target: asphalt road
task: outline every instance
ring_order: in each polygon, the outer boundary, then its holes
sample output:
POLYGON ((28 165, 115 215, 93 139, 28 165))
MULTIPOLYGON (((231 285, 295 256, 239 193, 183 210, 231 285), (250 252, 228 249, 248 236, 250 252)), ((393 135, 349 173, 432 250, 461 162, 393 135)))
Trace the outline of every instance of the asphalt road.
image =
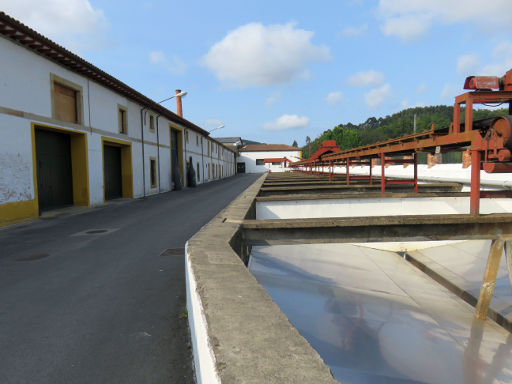
POLYGON ((21 383, 138 383, 193 383, 193 378, 188 328, 184 313, 186 303, 183 248, 187 240, 259 176, 244 174, 194 188, 115 204, 83 214, 24 224, 0 230, 0 384, 21 383), (107 232, 93 233, 104 228, 107 232))

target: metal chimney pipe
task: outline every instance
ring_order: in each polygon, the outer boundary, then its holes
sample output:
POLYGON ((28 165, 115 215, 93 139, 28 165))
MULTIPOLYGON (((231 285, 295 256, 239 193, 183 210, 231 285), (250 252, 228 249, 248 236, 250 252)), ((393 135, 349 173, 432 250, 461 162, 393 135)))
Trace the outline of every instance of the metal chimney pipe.
MULTIPOLYGON (((183 117, 182 104, 181 96, 176 96, 177 111, 177 115, 181 117, 183 117)), ((176 92, 176 95, 180 94, 182 90, 178 89, 174 92, 176 92)))

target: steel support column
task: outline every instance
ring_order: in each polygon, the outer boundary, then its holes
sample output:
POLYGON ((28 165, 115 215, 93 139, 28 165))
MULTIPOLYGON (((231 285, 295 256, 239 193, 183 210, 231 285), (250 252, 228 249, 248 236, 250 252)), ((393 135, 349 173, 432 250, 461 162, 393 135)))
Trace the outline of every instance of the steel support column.
POLYGON ((385 193, 385 155, 383 152, 380 154, 381 162, 381 193, 385 193))
POLYGON ((369 170, 369 176, 370 180, 369 184, 372 185, 373 185, 372 170, 372 160, 370 157, 369 170))
POLYGON ((496 282, 496 279, 504 246, 504 240, 500 238, 493 240, 491 246, 484 275, 476 308, 475 317, 481 320, 486 320, 488 311, 490 305, 496 282))
POLYGON ((510 285, 511 291, 512 289, 512 241, 506 241, 505 244, 505 250, 506 262, 508 270, 510 285))
POLYGON ((479 214, 480 192, 480 177, 481 157, 481 153, 477 150, 472 150, 471 155, 471 181, 470 204, 470 214, 479 214))
POLYGON ((418 180, 417 163, 417 153, 414 153, 413 157, 414 161, 414 193, 418 193, 418 180))
POLYGON ((347 158, 346 161, 346 184, 349 185, 350 185, 350 158, 347 158))

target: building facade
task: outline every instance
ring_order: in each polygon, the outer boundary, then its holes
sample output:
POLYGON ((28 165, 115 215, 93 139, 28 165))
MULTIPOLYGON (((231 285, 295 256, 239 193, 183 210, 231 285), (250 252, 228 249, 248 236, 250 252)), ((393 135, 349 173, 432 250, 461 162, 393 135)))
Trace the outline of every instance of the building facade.
POLYGON ((301 160, 301 151, 297 148, 282 144, 258 144, 254 145, 247 145, 240 149, 238 158, 237 159, 237 171, 240 173, 253 173, 276 172, 282 172, 288 170, 288 166, 290 162, 295 162, 301 160))
POLYGON ((168 191, 191 182, 187 175, 187 167, 193 167, 197 184, 232 176, 235 172, 235 153, 209 136, 208 132, 162 106, 0 11, 0 226, 37 218, 42 210, 69 205, 97 206, 114 197, 136 198, 168 191))

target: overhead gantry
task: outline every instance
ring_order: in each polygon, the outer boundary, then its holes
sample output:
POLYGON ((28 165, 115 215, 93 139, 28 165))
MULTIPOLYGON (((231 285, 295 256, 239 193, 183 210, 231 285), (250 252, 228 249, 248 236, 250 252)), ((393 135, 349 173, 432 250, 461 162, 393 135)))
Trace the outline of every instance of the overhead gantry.
POLYGON ((410 184, 416 193, 418 189, 418 175, 417 171, 418 153, 429 153, 433 154, 469 150, 471 155, 471 179, 470 214, 479 214, 480 198, 501 196, 505 195, 500 191, 480 191, 480 171, 484 170, 488 173, 512 173, 512 69, 502 77, 478 76, 468 77, 465 82, 464 89, 473 90, 455 97, 453 121, 448 128, 437 129, 432 125, 430 130, 415 134, 342 151, 333 149, 330 142, 327 150, 321 146, 317 152, 308 159, 293 163, 289 166, 294 170, 313 174, 328 173, 330 182, 334 175, 334 167, 344 166, 346 170, 345 176, 347 185, 356 178, 350 175, 350 165, 369 165, 369 176, 357 176, 358 179, 367 179, 372 185, 372 162, 379 158, 381 169, 381 192, 385 193, 387 184, 410 184), (490 103, 508 104, 509 114, 502 117, 473 120, 473 105, 490 103), (413 178, 406 180, 386 179, 385 169, 388 164, 412 164, 414 169, 413 178), (461 105, 465 105, 464 122, 461 121, 461 105), (324 172, 324 167, 328 167, 328 172, 324 172))

